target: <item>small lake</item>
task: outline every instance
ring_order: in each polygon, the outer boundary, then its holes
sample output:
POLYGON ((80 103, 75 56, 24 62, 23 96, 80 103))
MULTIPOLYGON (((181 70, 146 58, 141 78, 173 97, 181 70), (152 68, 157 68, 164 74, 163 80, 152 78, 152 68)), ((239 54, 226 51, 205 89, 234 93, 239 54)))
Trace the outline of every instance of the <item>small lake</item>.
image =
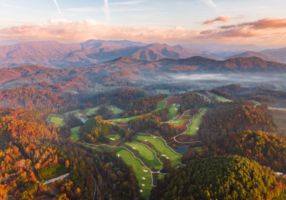
POLYGON ((178 147, 174 149, 176 152, 181 154, 187 152, 189 146, 187 145, 188 146, 184 146, 178 147))
POLYGON ((78 117, 84 124, 87 120, 81 117, 78 117))

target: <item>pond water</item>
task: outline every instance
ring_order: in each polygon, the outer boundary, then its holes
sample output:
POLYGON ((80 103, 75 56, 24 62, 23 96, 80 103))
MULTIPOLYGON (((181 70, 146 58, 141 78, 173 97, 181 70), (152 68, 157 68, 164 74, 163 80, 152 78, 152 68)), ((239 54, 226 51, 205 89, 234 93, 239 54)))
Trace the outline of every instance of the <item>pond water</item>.
POLYGON ((187 146, 184 146, 178 147, 174 149, 176 152, 181 154, 187 152, 188 148, 188 144, 187 146))
POLYGON ((84 124, 87 120, 81 117, 78 117, 84 124))

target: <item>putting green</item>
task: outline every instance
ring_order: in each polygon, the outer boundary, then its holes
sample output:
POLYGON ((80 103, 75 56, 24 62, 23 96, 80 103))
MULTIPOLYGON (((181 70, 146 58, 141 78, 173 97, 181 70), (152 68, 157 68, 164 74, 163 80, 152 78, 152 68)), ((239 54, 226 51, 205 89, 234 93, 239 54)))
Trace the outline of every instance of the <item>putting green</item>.
POLYGON ((184 119, 180 119, 178 120, 173 122, 169 122, 171 123, 178 126, 179 125, 180 125, 186 122, 188 120, 184 119))
POLYGON ((231 102, 233 101, 226 98, 215 94, 208 91, 206 91, 210 96, 214 96, 218 101, 225 102, 231 102))
POLYGON ((79 137, 79 134, 80 126, 76 127, 75 127, 71 129, 71 136, 70 136, 72 140, 77 141, 78 141, 79 137))
POLYGON ((107 107, 114 112, 114 115, 117 115, 123 112, 123 110, 119 108, 111 106, 107 107))
POLYGON ((161 158, 163 158, 163 157, 171 162, 172 167, 174 167, 180 164, 181 158, 181 156, 176 153, 170 148, 168 147, 163 139, 150 135, 140 134, 138 134, 132 138, 135 138, 133 139, 139 141, 146 142, 150 143, 153 147, 158 153, 161 158))
POLYGON ((155 111, 157 111, 165 108, 166 103, 167 99, 162 100, 164 101, 159 102, 159 104, 157 106, 155 111))
POLYGON ((96 111, 101 107, 99 106, 97 107, 86 109, 86 115, 91 115, 95 114, 95 110, 96 111))
POLYGON ((158 159, 155 155, 156 154, 152 151, 146 146, 142 144, 136 142, 130 143, 131 142, 129 142, 123 143, 127 146, 130 147, 131 150, 136 152, 139 156, 140 159, 144 161, 144 162, 148 164, 148 168, 150 165, 152 169, 156 170, 156 171, 161 169, 163 167, 159 160, 158 159))
POLYGON ((202 117, 208 110, 208 108, 202 108, 199 113, 195 115, 194 119, 191 119, 191 123, 188 127, 188 131, 182 134, 189 135, 196 135, 198 131, 200 125, 202 121, 202 117))
POLYGON ((50 115, 48 121, 52 124, 54 124, 58 126, 58 127, 62 127, 66 124, 64 124, 63 115, 50 115))
POLYGON ((120 136, 116 135, 110 135, 106 137, 109 138, 111 140, 116 140, 120 139, 120 136))
POLYGON ((122 147, 118 147, 116 150, 116 156, 121 157, 125 163, 129 166, 132 166, 134 173, 135 177, 136 177, 140 192, 141 192, 142 196, 146 198, 150 192, 152 188, 152 179, 151 177, 152 175, 149 169, 143 165, 140 161, 133 156, 129 151, 122 147))
POLYGON ((178 110, 180 106, 180 104, 172 104, 169 108, 169 116, 168 114, 169 118, 173 119, 177 117, 178 113, 178 110))

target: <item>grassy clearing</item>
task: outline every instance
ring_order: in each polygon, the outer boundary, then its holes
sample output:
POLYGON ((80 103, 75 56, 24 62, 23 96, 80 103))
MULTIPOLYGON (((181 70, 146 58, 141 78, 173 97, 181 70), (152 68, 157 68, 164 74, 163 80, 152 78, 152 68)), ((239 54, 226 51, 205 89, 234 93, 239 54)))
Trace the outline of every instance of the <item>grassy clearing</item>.
POLYGON ((95 114, 95 110, 96 111, 101 107, 99 106, 97 107, 86 109, 86 115, 91 115, 95 114))
POLYGON ((160 102, 159 103, 157 106, 155 111, 157 111, 165 108, 166 103, 166 99, 160 102))
POLYGON ((59 127, 63 127, 65 125, 64 122, 63 115, 50 115, 48 121, 52 124, 54 124, 58 126, 59 127))
POLYGON ((199 113, 195 116, 195 118, 191 120, 191 125, 188 126, 188 131, 183 134, 187 135, 196 135, 198 131, 200 125, 202 121, 202 116, 207 112, 208 108, 202 108, 199 113))
POLYGON ((207 92, 210 96, 214 96, 218 101, 225 102, 231 102, 233 101, 226 98, 215 94, 208 91, 207 92))
POLYGON ((107 121, 123 122, 128 122, 132 119, 136 118, 138 116, 132 116, 134 117, 125 118, 115 119, 111 119, 107 121))
POLYGON ((158 152, 159 156, 163 157, 171 162, 172 167, 174 167, 180 164, 181 156, 180 156, 174 152, 168 147, 166 145, 163 139, 150 135, 141 134, 137 134, 137 135, 133 137, 136 140, 150 143, 157 152, 158 152))
POLYGON ((133 167, 134 174, 137 180, 139 188, 142 192, 142 196, 146 198, 147 196, 150 192, 152 188, 152 179, 151 177, 152 175, 149 169, 146 167, 137 159, 127 150, 125 148, 119 147, 116 151, 116 155, 121 157, 126 164, 133 167))
POLYGON ((113 141, 120 139, 120 136, 118 135, 110 135, 106 137, 113 141))
POLYGON ((77 141, 79 140, 79 136, 80 126, 76 127, 75 127, 71 129, 71 136, 70 136, 72 140, 77 141))
POLYGON ((169 95, 170 94, 169 90, 160 89, 156 89, 157 92, 161 94, 168 94, 169 95))
POLYGON ((282 111, 286 111, 286 108, 278 108, 272 107, 268 107, 269 110, 275 110, 282 111))
POLYGON ((151 166, 152 169, 156 170, 156 171, 161 169, 163 167, 159 160, 158 159, 155 155, 156 154, 152 151, 146 146, 142 144, 140 144, 136 142, 130 143, 131 142, 126 142, 125 145, 128 146, 140 156, 140 159, 144 162, 148 164, 147 166, 151 166))
POLYGON ((172 122, 168 122, 178 126, 186 122, 188 120, 184 119, 179 119, 179 120, 172 122))
POLYGON ((114 112, 114 115, 117 115, 123 112, 123 110, 119 108, 111 106, 107 107, 114 112))
POLYGON ((169 117, 172 119, 176 118, 178 114, 178 110, 180 106, 180 104, 172 104, 169 108, 169 117))
POLYGON ((205 100, 209 102, 212 101, 210 99, 203 95, 199 93, 195 93, 198 95, 202 96, 204 99, 205 100))

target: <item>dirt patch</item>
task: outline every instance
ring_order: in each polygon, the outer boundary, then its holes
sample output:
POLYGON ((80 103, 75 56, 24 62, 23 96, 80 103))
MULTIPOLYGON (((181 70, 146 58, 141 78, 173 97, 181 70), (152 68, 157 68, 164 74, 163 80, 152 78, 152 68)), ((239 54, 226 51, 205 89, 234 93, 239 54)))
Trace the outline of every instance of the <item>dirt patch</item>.
POLYGON ((175 103, 176 104, 181 104, 183 101, 182 97, 170 97, 167 101, 167 105, 168 107, 175 103))
POLYGON ((121 127, 126 130, 128 130, 129 126, 129 124, 125 122, 113 122, 119 125, 121 127))

